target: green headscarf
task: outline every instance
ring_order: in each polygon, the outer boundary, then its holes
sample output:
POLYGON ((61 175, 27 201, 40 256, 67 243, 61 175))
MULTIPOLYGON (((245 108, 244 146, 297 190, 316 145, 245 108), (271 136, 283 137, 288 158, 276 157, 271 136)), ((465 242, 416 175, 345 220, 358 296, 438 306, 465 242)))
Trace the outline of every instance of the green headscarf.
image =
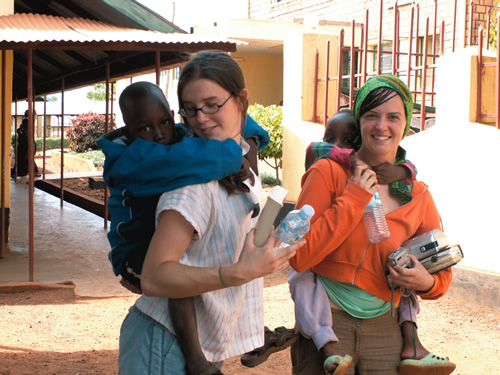
MULTIPOLYGON (((404 138, 409 131, 413 112, 413 99, 412 94, 407 86, 401 79, 391 73, 372 77, 359 89, 354 102, 354 114, 357 131, 353 142, 357 150, 361 146, 360 119, 360 110, 363 103, 367 96, 374 90, 383 87, 389 88, 398 93, 402 100, 405 108, 406 116, 406 126, 402 138, 404 138)), ((399 181, 395 181, 390 186, 391 194, 399 198, 404 205, 412 199, 411 195, 412 185, 408 186, 399 181)), ((400 146, 397 152, 395 164, 399 164, 405 161, 406 157, 406 151, 400 146)))

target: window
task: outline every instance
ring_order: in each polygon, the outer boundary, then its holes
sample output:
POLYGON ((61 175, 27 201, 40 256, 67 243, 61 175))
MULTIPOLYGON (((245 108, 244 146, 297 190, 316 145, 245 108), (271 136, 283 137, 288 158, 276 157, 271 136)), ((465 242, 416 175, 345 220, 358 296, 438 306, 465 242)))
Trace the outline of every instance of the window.
MULTIPOLYGON (((342 57, 342 75, 348 75, 350 74, 351 64, 351 51, 344 51, 342 57)), ((359 54, 360 53, 356 52, 354 58, 354 74, 357 74, 359 71, 359 54)), ((349 89, 350 87, 350 78, 346 78, 348 79, 343 79, 342 82, 341 87, 349 89)))

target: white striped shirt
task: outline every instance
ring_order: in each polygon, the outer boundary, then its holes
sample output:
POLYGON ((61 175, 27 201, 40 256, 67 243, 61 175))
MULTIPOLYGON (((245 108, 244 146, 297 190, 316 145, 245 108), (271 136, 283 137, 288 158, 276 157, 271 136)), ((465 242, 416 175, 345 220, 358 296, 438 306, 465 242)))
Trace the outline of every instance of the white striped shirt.
MULTIPOLYGON (((251 219, 252 211, 255 203, 261 203, 261 184, 258 176, 250 193, 236 193, 229 196, 216 180, 208 183, 183 187, 163 194, 160 199, 157 208, 157 220, 163 210, 174 210, 182 214, 194 228, 196 232, 192 241, 179 261, 184 264, 202 267, 215 267, 235 264, 242 250, 246 235, 255 225, 257 219, 251 219)), ((195 305, 200 343, 207 360, 216 362, 245 353, 263 345, 263 279, 259 278, 241 286, 221 289, 195 297, 195 305)), ((142 296, 136 303, 137 308, 174 332, 168 312, 168 298, 142 296)))

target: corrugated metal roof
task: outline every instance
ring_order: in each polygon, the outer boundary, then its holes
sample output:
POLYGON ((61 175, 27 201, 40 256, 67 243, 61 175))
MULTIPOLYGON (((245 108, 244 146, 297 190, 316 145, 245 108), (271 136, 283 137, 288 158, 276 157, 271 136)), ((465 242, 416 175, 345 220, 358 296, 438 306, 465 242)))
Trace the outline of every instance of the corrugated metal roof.
POLYGON ((109 50, 139 50, 156 49, 160 46, 162 50, 173 48, 178 49, 182 45, 181 51, 189 51, 192 44, 193 50, 199 50, 198 44, 210 45, 214 48, 221 48, 227 51, 234 51, 237 45, 245 43, 229 39, 177 33, 166 33, 120 27, 89 19, 60 17, 40 14, 23 14, 0 16, 0 48, 16 49, 21 48, 52 48, 63 45, 73 48, 87 48, 92 46, 109 50))
POLYGON ((185 33, 185 30, 174 24, 136 0, 27 0, 14 0, 14 13, 23 13, 42 14, 65 17, 76 17, 95 20, 122 27, 126 27, 144 30, 155 30, 166 33, 173 32, 178 32, 185 33))
POLYGON ((60 90, 63 77, 66 90, 105 81, 106 66, 109 66, 111 80, 153 71, 156 65, 155 53, 159 52, 160 66, 164 68, 189 60, 189 53, 207 50, 236 51, 236 45, 244 42, 211 36, 204 36, 182 33, 167 33, 122 27, 87 18, 65 17, 44 14, 19 13, 0 17, 0 49, 14 49, 13 98, 24 99, 27 95, 27 73, 29 69, 27 62, 28 49, 33 49, 32 67, 33 83, 37 95, 51 94, 60 90))

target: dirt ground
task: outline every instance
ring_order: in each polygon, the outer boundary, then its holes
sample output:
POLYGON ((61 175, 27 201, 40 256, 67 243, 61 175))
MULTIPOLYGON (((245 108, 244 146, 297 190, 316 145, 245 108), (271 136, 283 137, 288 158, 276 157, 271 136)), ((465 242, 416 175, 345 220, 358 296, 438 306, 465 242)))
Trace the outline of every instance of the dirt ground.
MULTIPOLYGON (((117 374, 118 341, 120 324, 137 297, 133 295, 123 297, 95 298, 70 297, 65 293, 53 291, 40 291, 0 295, 0 375, 38 374, 42 375, 117 374)), ((437 301, 422 301, 421 306, 422 310, 419 316, 419 332, 423 343, 433 352, 448 356, 458 365, 454 374, 469 375, 500 374, 500 311, 472 305, 465 301, 445 297, 437 301)), ((293 327, 294 322, 293 307, 288 291, 287 278, 288 269, 265 278, 265 324, 272 328, 279 326, 293 327)), ((237 357, 226 360, 223 367, 224 374, 291 374, 289 349, 272 355, 262 366, 251 369, 243 367, 237 357)))
MULTIPOLYGON (((117 367, 119 330, 122 321, 137 297, 136 295, 106 298, 72 297, 57 291, 39 291, 0 295, 0 375, 44 374, 68 375, 83 374, 117 374, 117 367)), ((500 311, 479 306, 454 298, 445 297, 437 301, 422 301, 419 317, 419 333, 422 341, 428 349, 437 354, 447 356, 458 365, 454 375, 469 375, 500 374, 500 311)), ((288 268, 265 278, 265 324, 272 329, 279 326, 294 327, 293 304, 289 294, 287 280, 288 268)), ((224 361, 223 374, 291 374, 291 367, 288 349, 271 356, 267 362, 253 369, 243 367, 237 357, 224 361)))
MULTIPOLYGON (((104 201, 104 189, 94 189, 90 188, 89 183, 89 177, 80 177, 78 178, 64 178, 64 187, 74 190, 82 194, 98 200, 99 201, 104 201)), ((45 173, 48 175, 56 173, 56 174, 60 174, 60 164, 51 160, 50 158, 46 158, 45 165, 45 173)), ((37 157, 36 162, 39 167, 40 173, 42 173, 42 168, 43 162, 42 157, 37 157)), ((70 169, 65 167, 64 173, 78 172, 78 171, 70 169)), ((60 184, 60 180, 50 180, 58 186, 60 184)))

